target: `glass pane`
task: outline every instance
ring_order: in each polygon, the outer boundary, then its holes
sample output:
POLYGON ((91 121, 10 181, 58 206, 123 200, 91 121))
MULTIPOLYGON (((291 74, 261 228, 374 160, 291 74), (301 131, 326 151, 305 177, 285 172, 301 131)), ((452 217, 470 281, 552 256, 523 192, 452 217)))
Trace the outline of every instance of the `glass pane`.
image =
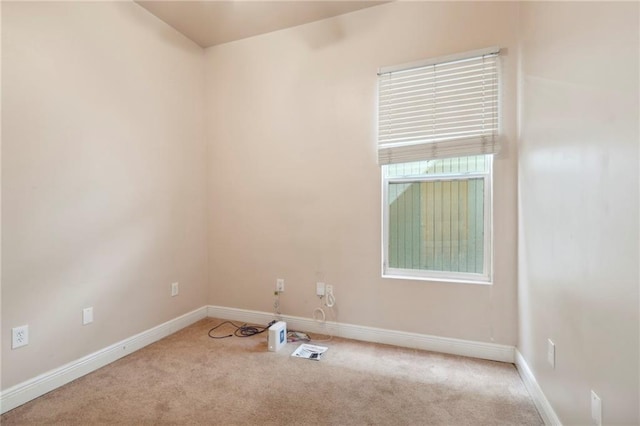
POLYGON ((389 183, 388 193, 389 213, 389 267, 398 268, 458 272, 483 273, 484 253, 484 178, 470 178, 463 180, 445 180, 422 182, 398 183, 389 183))
POLYGON ((428 175, 447 174, 477 172, 488 172, 488 162, 485 155, 478 156, 460 157, 452 158, 429 160, 406 163, 392 164, 384 166, 386 176, 391 178, 411 176, 428 175))

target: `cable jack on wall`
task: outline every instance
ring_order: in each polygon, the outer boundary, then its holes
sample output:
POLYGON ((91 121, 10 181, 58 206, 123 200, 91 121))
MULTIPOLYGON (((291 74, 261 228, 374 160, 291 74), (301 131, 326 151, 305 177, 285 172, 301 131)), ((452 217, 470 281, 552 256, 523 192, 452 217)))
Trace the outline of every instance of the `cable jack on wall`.
POLYGON ((333 308, 336 302, 335 296, 333 293, 333 285, 326 285, 323 283, 317 283, 317 294, 320 300, 320 306, 314 310, 313 316, 314 320, 321 322, 326 322, 327 316, 324 308, 329 308, 333 315, 333 308))
POLYGON ((280 291, 274 291, 274 304, 273 302, 274 312, 275 315, 278 319, 281 315, 280 306, 280 291))

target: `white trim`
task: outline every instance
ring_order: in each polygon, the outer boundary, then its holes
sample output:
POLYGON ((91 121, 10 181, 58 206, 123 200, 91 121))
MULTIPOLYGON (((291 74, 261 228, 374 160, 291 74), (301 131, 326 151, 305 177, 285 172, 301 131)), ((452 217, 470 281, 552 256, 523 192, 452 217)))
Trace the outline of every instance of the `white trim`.
POLYGON ((389 268, 389 272, 383 272, 380 278, 387 279, 397 279, 404 280, 425 281, 443 283, 470 284, 471 285, 493 285, 493 281, 483 281, 481 274, 479 279, 475 280, 462 278, 454 278, 450 275, 444 275, 450 278, 440 278, 435 275, 431 276, 426 276, 414 274, 415 270, 405 269, 389 268))
MULTIPOLYGON (((256 324, 265 324, 277 317, 272 313, 217 306, 204 306, 105 348, 33 378, 0 392, 0 413, 4 413, 140 349, 206 317, 222 318, 256 324)), ((296 329, 364 341, 380 343, 510 363, 514 362, 514 347, 512 346, 442 337, 334 322, 320 322, 309 318, 281 315, 276 318, 286 321, 289 329, 296 329)))
POLYGON ((515 363, 521 377, 535 404, 537 409, 545 424, 551 426, 562 426, 562 424, 543 392, 531 370, 519 350, 516 347, 515 352, 515 363))
POLYGON ((276 315, 272 313, 217 306, 208 306, 208 316, 216 318, 238 321, 255 324, 266 324, 275 318, 287 322, 288 329, 327 334, 345 338, 438 352, 465 356, 509 363, 514 363, 514 350, 513 346, 443 337, 377 328, 329 321, 324 323, 307 318, 285 315, 276 315))
POLYGON ((206 317, 208 307, 204 306, 178 317, 86 356, 9 388, 0 393, 0 413, 4 413, 104 366, 163 338, 206 317))

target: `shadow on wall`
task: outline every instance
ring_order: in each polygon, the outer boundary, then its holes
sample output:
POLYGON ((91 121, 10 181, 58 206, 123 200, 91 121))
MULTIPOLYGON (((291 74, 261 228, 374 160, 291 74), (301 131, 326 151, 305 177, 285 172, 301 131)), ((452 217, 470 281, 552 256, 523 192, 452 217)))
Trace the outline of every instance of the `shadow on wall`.
POLYGON ((324 25, 309 25, 305 26, 301 34, 306 45, 312 49, 319 50, 328 47, 341 41, 347 35, 339 19, 331 19, 324 25))
POLYGON ((372 31, 376 26, 377 22, 373 23, 377 15, 373 15, 366 21, 366 25, 358 23, 361 21, 346 20, 342 15, 325 20, 309 24, 299 27, 299 33, 305 45, 314 50, 321 50, 337 44, 347 38, 355 38, 363 33, 372 31), (346 28, 344 22, 350 22, 349 28, 346 28))

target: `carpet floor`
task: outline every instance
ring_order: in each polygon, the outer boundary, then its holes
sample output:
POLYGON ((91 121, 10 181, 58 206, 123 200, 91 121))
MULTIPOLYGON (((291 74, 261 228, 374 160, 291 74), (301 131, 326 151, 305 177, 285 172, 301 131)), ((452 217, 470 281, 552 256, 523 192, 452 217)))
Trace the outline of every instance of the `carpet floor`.
MULTIPOLYGON (((289 343, 277 353, 267 351, 267 333, 244 338, 210 339, 207 332, 223 320, 208 318, 2 415, 0 421, 1 425, 27 425, 54 424, 77 425, 109 424, 152 425, 164 424, 255 425, 543 425, 542 421, 515 367, 510 364, 337 338, 319 344, 330 348, 319 362, 289 356, 300 343, 289 343)), ((234 330, 229 324, 216 329, 216 335, 232 334, 234 330)))

